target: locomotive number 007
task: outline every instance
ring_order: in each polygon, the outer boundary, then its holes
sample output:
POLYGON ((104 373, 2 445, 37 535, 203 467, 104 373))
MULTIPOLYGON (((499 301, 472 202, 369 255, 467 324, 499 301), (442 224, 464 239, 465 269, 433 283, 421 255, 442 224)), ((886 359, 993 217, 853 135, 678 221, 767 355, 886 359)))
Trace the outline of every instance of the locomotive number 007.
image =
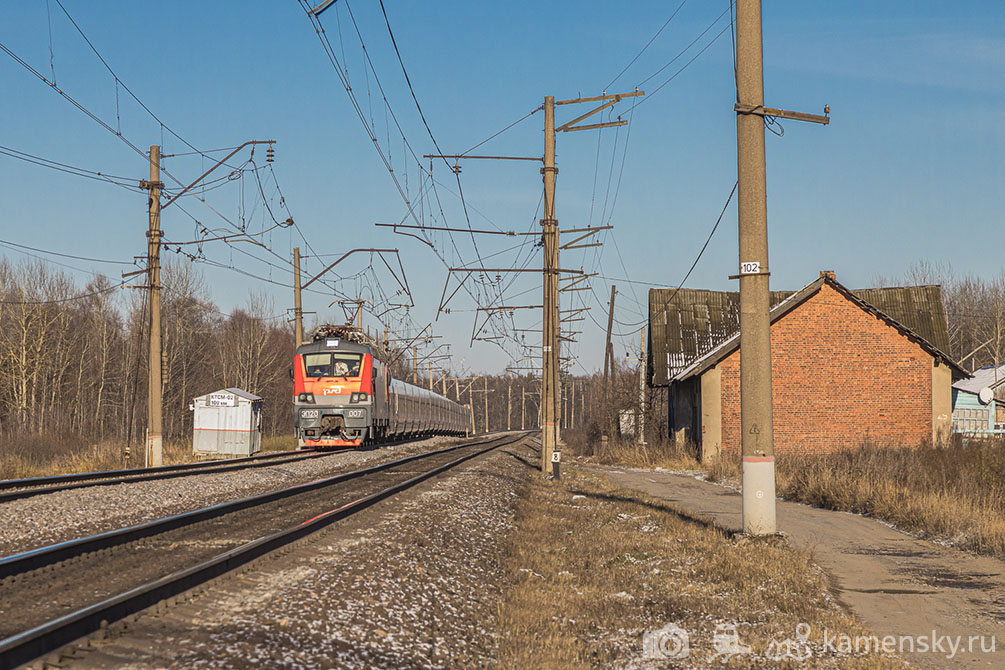
POLYGON ((364 411, 356 409, 357 410, 348 410, 346 413, 348 417, 355 418, 362 418, 364 415, 364 411))

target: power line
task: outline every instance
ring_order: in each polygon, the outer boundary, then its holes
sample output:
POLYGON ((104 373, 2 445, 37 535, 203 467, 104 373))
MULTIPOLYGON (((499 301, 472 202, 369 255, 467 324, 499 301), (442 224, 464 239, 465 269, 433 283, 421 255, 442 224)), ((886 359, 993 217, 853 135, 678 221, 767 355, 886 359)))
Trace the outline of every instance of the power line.
MULTIPOLYGON (((722 219, 737 189, 738 182, 733 186, 729 195, 722 209, 705 242, 686 274, 669 298, 665 302, 663 308, 669 305, 680 291, 683 285, 687 280, 701 258, 708 246, 722 219)), ((630 335, 639 332, 640 328, 632 332, 630 335)), ((633 325, 641 325, 645 323, 644 321, 633 325)))
POLYGON ((97 296, 109 293, 127 285, 130 280, 126 280, 110 287, 89 293, 75 296, 63 299, 36 301, 22 301, 0 300, 0 304, 7 305, 34 305, 32 306, 64 304, 97 296))
POLYGON ((727 8, 715 19, 693 40, 683 49, 669 61, 643 80, 639 82, 638 86, 641 86, 653 79, 679 59, 686 53, 728 13, 730 12, 730 8, 727 8))
POLYGON ((103 181, 132 190, 139 190, 138 187, 129 185, 134 184, 136 180, 132 178, 119 176, 82 168, 25 152, 5 146, 0 145, 0 153, 10 157, 44 167, 87 178, 103 181))
POLYGON ((527 114, 508 125, 460 154, 462 156, 466 155, 517 125, 543 109, 543 105, 536 108, 527 114))
POLYGON ((4 240, 0 240, 0 244, 19 248, 46 254, 53 255, 76 260, 109 264, 128 265, 134 265, 134 263, 125 261, 112 260, 93 258, 74 255, 51 251, 20 244, 4 240))
POLYGON ((681 3, 666 21, 645 45, 628 64, 624 67, 612 81, 603 88, 610 89, 620 78, 644 53, 666 28, 682 9, 687 0, 683 0, 681 3))
MULTIPOLYGON (((303 0, 299 1, 308 17, 325 52, 346 92, 351 104, 386 168, 408 211, 408 215, 419 227, 423 226, 413 203, 405 192, 390 163, 389 157, 380 146, 379 141, 370 125, 366 121, 366 117, 349 84, 347 72, 340 63, 319 19, 313 14, 311 8, 303 0)), ((447 221, 431 170, 426 170, 405 136, 398 119, 392 108, 377 74, 364 41, 350 9, 347 4, 347 9, 353 22, 364 56, 382 97, 387 111, 393 120, 407 150, 412 156, 419 168, 420 174, 428 176, 441 220, 447 221)), ((478 304, 484 303, 466 283, 463 290, 478 304)), ((430 243, 435 254, 446 267, 450 265, 436 246, 430 243)), ((452 236, 448 236, 457 255, 461 256, 452 236)), ((479 283, 475 282, 476 290, 485 288, 479 283)), ((462 191, 457 195, 465 205, 462 191)), ((469 217, 466 216, 469 230, 471 226, 469 217)), ((476 255, 480 257, 477 251, 477 246, 474 240, 476 255)))
POLYGON ((116 86, 120 86, 164 129, 188 147, 195 153, 207 157, 207 152, 200 151, 163 122, 150 108, 146 106, 140 98, 122 81, 69 13, 60 0, 55 0, 72 25, 115 80, 116 86))
POLYGON ((645 100, 637 104, 641 105, 675 79, 716 42, 722 35, 731 30, 732 25, 727 25, 721 30, 697 53, 670 77, 659 85, 654 89, 650 91, 645 100))
POLYGON ((48 79, 16 54, 4 44, 0 42, 0 50, 6 53, 16 62, 44 83, 79 110, 107 131, 117 137, 132 150, 144 159, 149 160, 146 154, 128 139, 67 93, 56 86, 55 82, 48 79))

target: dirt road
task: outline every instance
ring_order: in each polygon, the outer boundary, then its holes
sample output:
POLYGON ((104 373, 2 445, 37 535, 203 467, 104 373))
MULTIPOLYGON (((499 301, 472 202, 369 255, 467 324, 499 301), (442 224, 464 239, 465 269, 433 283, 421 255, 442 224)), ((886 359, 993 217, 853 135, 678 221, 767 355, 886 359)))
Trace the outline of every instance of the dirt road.
MULTIPOLYGON (((895 645, 911 663, 923 668, 1005 668, 1005 561, 971 555, 911 536, 866 517, 781 501, 777 502, 778 527, 793 546, 809 551, 831 576, 840 599, 879 637, 896 636, 895 645)), ((684 511, 710 519, 721 528, 735 531, 741 529, 741 502, 739 492, 687 476, 660 472, 615 469, 598 467, 615 483, 669 501, 684 511)))

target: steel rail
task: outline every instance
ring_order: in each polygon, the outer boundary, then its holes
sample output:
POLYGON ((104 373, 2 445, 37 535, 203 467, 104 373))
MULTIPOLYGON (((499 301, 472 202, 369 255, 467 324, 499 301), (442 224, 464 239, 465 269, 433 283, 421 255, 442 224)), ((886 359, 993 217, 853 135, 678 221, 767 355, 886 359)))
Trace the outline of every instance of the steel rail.
MULTIPOLYGON (((38 495, 93 486, 114 485, 139 481, 151 481, 191 475, 206 474, 273 465, 322 457, 355 449, 348 447, 333 450, 319 451, 312 447, 302 449, 282 451, 232 459, 223 459, 152 467, 88 472, 8 480, 0 480, 0 502, 30 497, 38 495)), ((394 440, 375 443, 376 447, 404 444, 411 440, 394 440)))
POLYGON ((312 450, 302 450, 299 455, 291 451, 240 458, 144 468, 102 471, 22 479, 0 481, 0 503, 55 492, 95 486, 103 486, 142 481, 152 481, 201 474, 209 474, 274 465, 329 456, 339 451, 319 452, 312 450))
POLYGON ((52 565, 79 555, 131 542, 249 508, 292 497, 385 470, 407 463, 454 450, 486 443, 483 441, 458 445, 413 455, 361 469, 338 474, 333 476, 195 510, 128 527, 50 545, 0 558, 0 581, 5 578, 52 565))
MULTIPOLYGON (((518 441, 527 435, 525 431, 508 440, 504 437, 460 445, 408 457, 349 474, 371 473, 431 456, 489 443, 487 447, 465 455, 317 516, 294 526, 257 539, 191 567, 181 570, 0 641, 0 670, 8 670, 38 658, 114 622, 211 580, 253 560, 322 529, 333 523, 480 455, 518 441)), ((336 478, 344 482, 345 476, 323 480, 332 483, 336 478)), ((303 486, 292 488, 304 490, 303 486)))
POLYGON ((134 474, 153 473, 212 466, 218 464, 229 464, 256 460, 276 458, 296 453, 296 449, 283 451, 259 454, 253 456, 230 459, 217 459, 192 463, 175 464, 144 468, 132 468, 74 473, 17 479, 0 480, 0 490, 30 486, 52 484, 113 477, 134 474))

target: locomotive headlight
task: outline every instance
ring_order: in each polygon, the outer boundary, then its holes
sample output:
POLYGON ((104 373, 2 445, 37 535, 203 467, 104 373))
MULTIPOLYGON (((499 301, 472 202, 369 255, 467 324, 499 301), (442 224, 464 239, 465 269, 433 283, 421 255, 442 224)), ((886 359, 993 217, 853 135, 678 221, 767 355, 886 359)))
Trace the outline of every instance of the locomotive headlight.
POLYGON ((314 394, 309 392, 308 392, 298 394, 298 401, 303 403, 314 404, 315 402, 314 394))
POLYGON ((353 392, 350 396, 350 403, 365 402, 368 398, 368 394, 365 392, 353 392))

